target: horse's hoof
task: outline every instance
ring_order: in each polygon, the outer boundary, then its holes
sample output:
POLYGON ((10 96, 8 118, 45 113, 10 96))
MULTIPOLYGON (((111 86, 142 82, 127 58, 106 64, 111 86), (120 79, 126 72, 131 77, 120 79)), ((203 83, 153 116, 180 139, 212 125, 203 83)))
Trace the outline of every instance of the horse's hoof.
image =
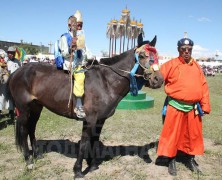
POLYGON ((97 166, 91 166, 89 170, 89 172, 95 171, 96 170, 100 168, 97 166))
POLYGON ((34 155, 34 157, 36 160, 43 159, 45 157, 41 154, 36 154, 38 155, 34 155))
POLYGON ((28 170, 32 170, 34 165, 33 159, 32 158, 28 158, 26 161, 26 166, 28 170))
POLYGON ((77 172, 79 173, 75 173, 74 179, 83 178, 84 176, 85 175, 81 172, 77 172))
POLYGON ((28 164, 27 167, 28 170, 32 170, 34 166, 33 162, 32 164, 28 164))

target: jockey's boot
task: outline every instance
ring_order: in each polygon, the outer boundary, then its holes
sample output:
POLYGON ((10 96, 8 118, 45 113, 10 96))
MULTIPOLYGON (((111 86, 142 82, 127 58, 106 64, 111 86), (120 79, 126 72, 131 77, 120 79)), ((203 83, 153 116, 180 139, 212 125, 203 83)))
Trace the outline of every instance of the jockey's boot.
POLYGON ((86 117, 85 110, 84 112, 83 106, 79 106, 81 107, 75 107, 74 111, 76 114, 78 118, 83 119, 86 117))
POLYGON ((176 162, 176 161, 175 157, 171 158, 170 158, 168 167, 168 171, 170 175, 175 176, 177 175, 176 162))
POLYGON ((76 106, 74 110, 74 111, 79 119, 84 119, 86 116, 82 103, 82 97, 76 97, 76 106))
POLYGON ((194 158, 196 157, 193 155, 187 155, 187 159, 185 164, 187 168, 191 170, 192 172, 201 173, 202 173, 198 166, 198 164, 195 160, 194 158))

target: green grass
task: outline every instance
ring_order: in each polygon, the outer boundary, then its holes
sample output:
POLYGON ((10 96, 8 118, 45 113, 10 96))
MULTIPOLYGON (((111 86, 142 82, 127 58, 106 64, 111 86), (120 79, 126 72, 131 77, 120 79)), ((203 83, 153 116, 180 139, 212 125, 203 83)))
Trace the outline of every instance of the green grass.
POLYGON ((215 144, 222 144, 222 130, 221 132, 222 126, 222 76, 220 75, 218 75, 214 77, 208 77, 207 80, 209 86, 210 92, 211 112, 209 115, 204 116, 203 121, 204 119, 203 126, 204 135, 205 137, 213 140, 215 144))
MULTIPOLYGON (((116 110, 116 112, 111 118, 107 119, 101 134, 101 141, 109 146, 119 146, 117 145, 142 147, 149 143, 154 142, 158 139, 162 128, 162 122, 161 111, 165 97, 164 88, 157 89, 143 88, 143 91, 154 98, 154 107, 146 110, 116 110)), ((3 179, 60 179, 70 177, 72 173, 72 167, 68 171, 65 162, 68 161, 73 165, 73 164, 77 157, 66 157, 64 161, 64 155, 53 152, 51 153, 44 154, 44 158, 36 162, 34 171, 30 172, 25 169, 24 162, 22 159, 22 154, 16 150, 14 143, 14 128, 12 124, 7 127, 0 130, 0 154, 5 156, 0 156, 0 171, 3 179), (64 162, 62 162, 55 166, 52 157, 56 156, 56 160, 63 159, 64 162)), ((132 160, 128 162, 123 159, 127 156, 124 156, 119 155, 108 161, 104 161, 100 167, 102 170, 96 171, 95 175, 89 173, 88 179, 111 179, 120 179, 118 178, 127 179, 127 178, 134 179, 152 179, 156 177, 152 172, 149 172, 149 164, 145 163, 142 159, 132 156, 132 160), (111 167, 115 170, 109 172, 111 167)), ((58 116, 45 109, 44 108, 37 126, 36 137, 40 140, 63 140, 70 139, 71 142, 77 143, 81 136, 82 123, 77 121, 58 116)), ((210 140, 216 145, 222 145, 222 75, 218 75, 214 77, 206 77, 209 85, 211 104, 211 113, 203 117, 203 129, 204 137, 210 140)), ((208 160, 217 159, 217 162, 215 166, 216 170, 213 174, 216 175, 216 180, 221 178, 219 169, 222 164, 222 150, 206 149, 205 154, 208 160)), ((149 155, 155 157, 156 153, 155 150, 149 150, 149 155)), ((212 177, 210 173, 204 176, 200 179, 209 179, 212 177)), ((196 179, 193 174, 188 174, 189 179, 196 179)), ((179 166, 183 172, 187 172, 183 165, 179 166)), ((180 175, 175 179, 181 179, 180 175)))

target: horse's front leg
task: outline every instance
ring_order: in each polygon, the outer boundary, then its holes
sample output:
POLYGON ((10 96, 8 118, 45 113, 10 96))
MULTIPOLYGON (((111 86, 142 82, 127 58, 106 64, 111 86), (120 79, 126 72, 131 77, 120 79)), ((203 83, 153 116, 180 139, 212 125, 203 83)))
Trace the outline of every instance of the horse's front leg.
POLYGON ((105 119, 104 119, 100 121, 96 124, 96 125, 93 131, 92 137, 91 140, 91 148, 93 152, 93 156, 89 159, 88 163, 90 167, 90 172, 95 170, 99 168, 98 165, 97 161, 97 157, 100 157, 100 142, 99 140, 100 136, 104 123, 105 119))
POLYGON ((76 162, 73 169, 75 176, 75 178, 79 178, 84 177, 84 175, 82 171, 82 164, 84 156, 87 152, 87 148, 91 147, 92 128, 92 124, 88 123, 85 120, 83 123, 82 135, 79 148, 79 151, 76 162))

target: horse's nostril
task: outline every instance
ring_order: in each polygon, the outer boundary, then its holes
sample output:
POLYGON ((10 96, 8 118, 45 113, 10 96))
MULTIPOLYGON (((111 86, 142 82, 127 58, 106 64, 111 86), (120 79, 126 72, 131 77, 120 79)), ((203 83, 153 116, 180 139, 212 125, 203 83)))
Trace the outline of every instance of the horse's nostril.
POLYGON ((155 81, 159 82, 157 81, 160 79, 156 76, 154 77, 155 81))

